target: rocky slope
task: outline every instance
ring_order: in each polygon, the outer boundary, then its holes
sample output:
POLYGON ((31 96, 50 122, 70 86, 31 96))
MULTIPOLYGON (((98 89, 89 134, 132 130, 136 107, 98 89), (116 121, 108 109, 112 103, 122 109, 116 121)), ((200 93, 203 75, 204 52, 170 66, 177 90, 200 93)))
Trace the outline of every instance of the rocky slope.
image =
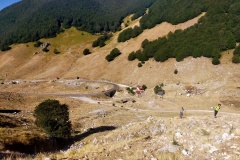
MULTIPOLYGON (((238 87, 240 87, 240 66, 231 63, 232 50, 222 53, 221 64, 216 66, 212 65, 210 59, 200 57, 196 59, 190 57, 181 62, 171 59, 163 63, 157 63, 151 60, 145 63, 141 68, 137 67, 138 61, 129 62, 127 58, 128 54, 139 49, 144 39, 152 40, 165 35, 171 31, 193 25, 203 14, 190 21, 175 26, 167 23, 161 24, 150 30, 146 30, 143 34, 136 38, 123 43, 117 43, 117 32, 104 48, 91 48, 92 54, 84 56, 80 53, 84 48, 92 46, 90 41, 68 46, 61 45, 61 55, 52 55, 43 53, 32 55, 38 50, 32 47, 33 44, 14 45, 12 50, 0 54, 0 77, 2 81, 20 79, 33 80, 37 79, 50 80, 69 78, 76 79, 77 76, 92 80, 106 80, 126 85, 117 92, 113 98, 105 99, 98 98, 92 99, 83 98, 78 99, 55 97, 70 106, 70 117, 75 130, 74 134, 78 139, 64 150, 53 154, 38 154, 36 159, 48 158, 57 159, 69 158, 78 159, 191 159, 239 159, 240 132, 239 123, 240 91, 238 87), (144 94, 132 96, 128 94, 125 87, 129 86, 133 87, 144 84, 148 87, 144 94), (110 63, 104 59, 115 46, 122 51, 122 55, 110 63), (162 99, 153 93, 153 88, 163 82, 163 89, 167 92, 162 99), (211 107, 219 103, 223 104, 218 117, 214 119, 211 107), (187 110, 183 119, 178 118, 178 112, 182 106, 187 110), (178 73, 174 74, 175 69, 178 73)), ((12 108, 32 111, 36 105, 48 97, 14 95, 10 100, 6 99, 7 94, 0 96, 1 100, 0 104, 2 108, 12 108)), ((45 92, 53 90, 51 83, 46 83, 43 88, 45 92)), ((15 84, 9 84, 9 86, 3 85, 6 89, 16 90, 15 84)), ((59 91, 65 91, 64 87, 57 86, 59 91)), ((139 23, 136 19, 129 27, 139 23)), ((41 92, 41 87, 36 87, 38 92, 41 92)))

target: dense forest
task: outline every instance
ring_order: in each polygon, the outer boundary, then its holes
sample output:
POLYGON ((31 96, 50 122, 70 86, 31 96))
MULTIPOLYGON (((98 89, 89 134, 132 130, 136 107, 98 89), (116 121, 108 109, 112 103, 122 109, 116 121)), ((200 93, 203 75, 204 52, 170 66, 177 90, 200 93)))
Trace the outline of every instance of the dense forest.
MULTIPOLYGON (((240 42, 240 1, 234 0, 183 0, 179 1, 175 0, 157 0, 149 9, 149 13, 143 16, 143 17, 140 21, 140 27, 142 30, 153 27, 158 24, 165 21, 175 24, 183 22, 195 17, 201 13, 206 11, 206 15, 199 20, 199 23, 185 30, 178 30, 173 33, 169 33, 167 37, 164 37, 154 41, 150 42, 147 40, 143 41, 142 45, 143 49, 136 52, 130 53, 128 59, 133 61, 136 57, 140 61, 146 61, 150 58, 153 58, 157 61, 163 62, 169 58, 175 58, 178 62, 189 56, 198 57, 202 56, 212 58, 212 64, 220 64, 219 58, 221 57, 220 52, 236 48, 236 42, 240 42)), ((124 33, 123 31, 120 36, 130 38, 126 35, 132 35, 127 29, 124 33)), ((235 52, 235 54, 233 62, 239 62, 239 52, 235 52)), ((124 38, 118 38, 121 40, 124 38)))
POLYGON ((143 15, 148 7, 156 0, 108 0, 23 0, 7 8, 0 11, 0 50, 4 51, 10 49, 9 45, 16 43, 22 43, 39 40, 41 38, 55 37, 59 33, 72 26, 76 26, 79 30, 83 30, 92 33, 99 33, 104 31, 108 32, 110 31, 114 32, 120 29, 120 25, 124 17, 135 12, 135 18, 143 15))

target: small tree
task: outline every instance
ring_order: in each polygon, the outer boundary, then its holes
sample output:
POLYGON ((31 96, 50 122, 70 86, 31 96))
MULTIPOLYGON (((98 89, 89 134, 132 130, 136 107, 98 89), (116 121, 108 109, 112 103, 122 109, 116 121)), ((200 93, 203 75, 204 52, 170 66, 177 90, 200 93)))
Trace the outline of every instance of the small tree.
POLYGON ((114 60, 115 58, 121 54, 121 53, 118 48, 115 48, 110 52, 111 53, 106 56, 106 60, 109 62, 114 60))
POLYGON ((41 128, 48 134, 52 137, 57 138, 64 138, 64 139, 69 137, 71 133, 71 122, 69 121, 69 117, 68 106, 65 104, 61 105, 58 100, 52 100, 48 99, 41 103, 35 108, 34 113, 35 119, 36 117, 35 123, 37 126, 41 128))
POLYGON ((155 86, 154 91, 155 94, 159 94, 157 93, 162 92, 164 96, 165 93, 165 90, 163 88, 162 90, 163 84, 162 82, 160 85, 155 86))
POLYGON ((142 89, 145 90, 147 89, 147 86, 146 85, 142 85, 142 89))
POLYGON ((220 61, 218 57, 214 57, 212 60, 212 64, 215 65, 221 64, 220 63, 220 61))
POLYGON ((128 60, 131 61, 135 60, 136 58, 135 52, 134 51, 130 53, 128 57, 128 60))
POLYGON ((83 54, 86 55, 91 54, 90 50, 87 48, 83 50, 83 54))
POLYGON ((138 63, 138 66, 139 68, 143 66, 142 65, 141 63, 138 63))

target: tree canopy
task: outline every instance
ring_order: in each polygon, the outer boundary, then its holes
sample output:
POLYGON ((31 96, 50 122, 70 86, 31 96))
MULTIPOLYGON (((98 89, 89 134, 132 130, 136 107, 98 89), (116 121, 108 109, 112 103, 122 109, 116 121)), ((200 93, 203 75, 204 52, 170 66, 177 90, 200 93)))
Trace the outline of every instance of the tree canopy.
POLYGON ((55 100, 52 100, 48 99, 41 103, 35 108, 34 113, 36 120, 35 122, 37 126, 43 129, 46 133, 50 135, 50 137, 59 138, 68 138, 71 134, 71 123, 69 119, 69 117, 68 106, 65 104, 60 104, 59 101, 55 100))
MULTIPOLYGON (((153 58, 157 61, 163 62, 169 58, 176 58, 177 61, 181 61, 188 56, 192 56, 195 58, 202 56, 206 57, 213 58, 212 64, 219 64, 220 52, 236 48, 236 42, 240 42, 240 14, 238 7, 240 3, 235 0, 228 1, 224 0, 215 1, 209 0, 201 0, 197 1, 191 0, 184 0, 180 1, 172 0, 157 0, 149 9, 149 13, 144 15, 140 22, 140 27, 143 29, 151 28, 160 23, 166 21, 175 24, 183 22, 195 17, 201 13, 206 12, 205 16, 201 18, 197 24, 185 30, 178 30, 173 33, 169 33, 166 37, 160 38, 151 42, 143 43, 141 57, 153 58)), ((131 53, 131 61, 133 58, 133 53, 131 53)), ((136 56, 141 62, 142 60, 136 56)))
POLYGON ((135 12, 138 17, 144 14, 145 10, 156 0, 120 0, 64 0, 23 0, 7 8, 0 11, 0 50, 6 50, 10 49, 9 45, 16 43, 22 43, 39 40, 41 38, 47 38, 54 37, 65 29, 74 26, 81 30, 83 30, 92 33, 106 32, 110 31, 114 32, 120 29, 121 23, 124 17, 135 12))

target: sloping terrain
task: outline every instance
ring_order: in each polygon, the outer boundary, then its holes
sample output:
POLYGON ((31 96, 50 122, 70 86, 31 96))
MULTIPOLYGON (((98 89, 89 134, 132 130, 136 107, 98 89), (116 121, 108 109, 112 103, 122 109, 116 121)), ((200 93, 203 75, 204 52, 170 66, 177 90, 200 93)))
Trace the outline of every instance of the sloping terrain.
MULTIPOLYGON (((143 32, 140 36, 123 43, 117 43, 117 33, 108 41, 106 46, 102 48, 92 48, 91 43, 98 38, 83 32, 79 32, 72 28, 54 39, 44 39, 40 41, 52 43, 48 53, 41 52, 41 48, 34 48, 33 43, 14 45, 12 50, 0 54, 0 78, 2 82, 10 81, 18 79, 33 80, 40 79, 52 81, 58 78, 63 80, 67 78, 72 79, 79 77, 91 80, 105 80, 133 87, 137 85, 147 85, 147 90, 140 96, 128 94, 125 87, 121 87, 113 98, 78 99, 54 97, 70 106, 70 116, 77 138, 76 143, 72 144, 63 152, 56 154, 40 154, 36 157, 40 159, 48 157, 59 159, 63 158, 84 159, 162 159, 210 159, 215 157, 219 159, 239 159, 240 132, 238 124, 240 103, 239 99, 240 66, 231 62, 233 49, 222 53, 221 64, 216 66, 212 65, 211 60, 206 58, 195 58, 190 57, 181 62, 171 59, 163 63, 156 62, 152 60, 148 61, 141 67, 137 67, 138 61, 128 62, 127 57, 130 52, 140 49, 142 41, 146 39, 153 40, 166 35, 171 31, 178 29, 184 29, 198 22, 203 13, 197 17, 182 24, 174 25, 163 23, 143 32), (121 55, 111 62, 107 62, 105 58, 115 46, 121 51, 121 55), (163 88, 166 92, 163 98, 154 94, 153 88, 163 82, 163 88), (213 119, 212 107, 218 103, 223 104, 217 119, 213 119), (178 111, 183 106, 186 110, 183 119, 178 118, 178 111), (82 51, 88 47, 92 53, 84 57, 82 51), (70 40, 76 35, 83 38, 78 39, 79 43, 70 40), (58 49, 61 53, 57 55, 53 54, 54 47, 58 49), (178 73, 174 74, 175 69, 178 73)), ((9 108, 32 111, 37 104, 49 97, 32 95, 26 96, 13 94, 8 100, 5 96, 0 96, 1 100, 0 104, 2 108, 9 108)), ((139 19, 132 22, 129 27, 139 24, 139 19)), ((24 112, 18 116, 34 118, 24 112)), ((9 84, 9 88, 15 90, 14 86, 19 84, 9 84)), ((41 93, 41 86, 36 90, 41 93)), ((44 91, 48 90, 46 85, 44 91)), ((64 87, 59 89, 64 91, 64 87)))

